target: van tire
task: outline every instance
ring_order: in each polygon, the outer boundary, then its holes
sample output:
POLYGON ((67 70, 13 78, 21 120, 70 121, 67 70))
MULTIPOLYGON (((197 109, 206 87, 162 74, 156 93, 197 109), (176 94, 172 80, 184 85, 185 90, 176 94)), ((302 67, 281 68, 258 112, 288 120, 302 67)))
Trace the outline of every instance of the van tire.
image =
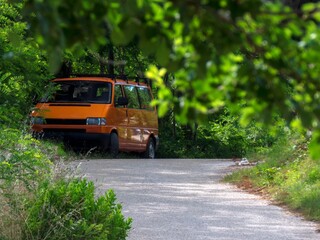
POLYGON ((147 144, 147 146, 146 150, 144 154, 144 157, 150 159, 154 159, 155 157, 155 140, 154 142, 153 138, 150 138, 147 144))
POLYGON ((119 152, 119 142, 118 135, 116 133, 112 132, 110 136, 110 144, 109 149, 110 153, 112 156, 113 157, 117 157, 117 156, 119 152))

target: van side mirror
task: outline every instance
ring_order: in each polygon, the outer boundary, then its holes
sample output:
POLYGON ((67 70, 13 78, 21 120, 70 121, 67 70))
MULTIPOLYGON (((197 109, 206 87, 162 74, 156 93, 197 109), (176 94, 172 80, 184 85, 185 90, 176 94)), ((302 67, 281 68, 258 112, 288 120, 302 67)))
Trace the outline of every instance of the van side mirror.
POLYGON ((119 97, 116 103, 116 105, 121 106, 129 105, 128 104, 128 98, 124 97, 119 97))

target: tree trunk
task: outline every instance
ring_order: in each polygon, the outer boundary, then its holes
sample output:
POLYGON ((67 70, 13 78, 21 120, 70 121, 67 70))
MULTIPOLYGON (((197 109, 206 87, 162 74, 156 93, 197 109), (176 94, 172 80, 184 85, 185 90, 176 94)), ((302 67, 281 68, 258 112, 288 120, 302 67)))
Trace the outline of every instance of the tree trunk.
POLYGON ((196 141, 197 140, 197 136, 198 124, 196 123, 194 124, 193 135, 193 141, 196 141))
POLYGON ((64 60, 62 64, 59 71, 56 75, 56 77, 64 78, 65 77, 70 77, 70 76, 72 73, 72 62, 67 60, 64 60))
POLYGON ((115 60, 114 55, 114 48, 111 42, 108 47, 108 74, 112 74, 113 75, 115 74, 114 67, 115 60))

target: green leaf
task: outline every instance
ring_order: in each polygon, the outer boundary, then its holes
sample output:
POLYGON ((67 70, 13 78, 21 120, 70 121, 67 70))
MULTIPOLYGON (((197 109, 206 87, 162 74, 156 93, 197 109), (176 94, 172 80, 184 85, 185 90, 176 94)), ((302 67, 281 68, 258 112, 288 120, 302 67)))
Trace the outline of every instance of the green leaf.
POLYGON ((158 110, 158 114, 160 118, 165 116, 165 115, 167 112, 169 108, 168 109, 169 105, 168 102, 163 102, 159 105, 158 110))
POLYGON ((240 119, 240 124, 243 126, 248 126, 253 117, 255 113, 255 109, 252 107, 246 107, 242 109, 242 115, 240 119))
POLYGON ((311 12, 314 10, 315 10, 316 6, 314 3, 306 3, 302 5, 302 11, 304 12, 308 12, 306 13, 311 12))
POLYGON ((157 47, 156 52, 156 58, 160 65, 165 66, 169 61, 170 50, 169 49, 165 41, 163 40, 162 40, 157 47))
POLYGON ((49 61, 49 71, 53 74, 57 73, 61 66, 62 60, 62 49, 58 46, 54 49, 50 49, 48 63, 49 61))
POLYGON ((314 19, 319 22, 320 20, 320 12, 318 11, 314 13, 313 16, 314 19))
POLYGON ((125 35, 121 29, 117 28, 116 28, 112 31, 111 36, 111 38, 112 42, 116 45, 125 45, 127 42, 126 36, 125 35))
POLYGON ((148 56, 149 55, 153 54, 156 50, 156 44, 154 44, 152 39, 148 39, 147 37, 142 37, 139 42, 139 46, 143 53, 148 56))
POLYGON ((13 46, 18 48, 21 44, 22 38, 20 34, 15 31, 12 31, 8 32, 8 39, 12 44, 13 46))
POLYGON ((317 129, 319 130, 313 132, 312 135, 312 139, 309 145, 310 155, 312 159, 316 160, 320 160, 320 129, 317 129))

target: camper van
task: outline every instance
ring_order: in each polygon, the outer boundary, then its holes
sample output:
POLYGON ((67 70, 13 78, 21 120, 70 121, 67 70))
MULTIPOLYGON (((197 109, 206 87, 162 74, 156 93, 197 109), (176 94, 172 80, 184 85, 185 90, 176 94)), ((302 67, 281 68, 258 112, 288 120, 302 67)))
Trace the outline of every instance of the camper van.
POLYGON ((31 114, 31 125, 34 136, 43 136, 46 138, 62 138, 71 141, 80 139, 98 142, 103 149, 110 151, 113 156, 117 155, 119 151, 134 152, 143 153, 144 157, 149 158, 154 158, 159 144, 158 131, 158 120, 156 108, 150 105, 152 98, 152 93, 148 79, 130 79, 113 76, 101 75, 83 75, 65 78, 55 78, 48 89, 48 94, 37 104, 31 114))

